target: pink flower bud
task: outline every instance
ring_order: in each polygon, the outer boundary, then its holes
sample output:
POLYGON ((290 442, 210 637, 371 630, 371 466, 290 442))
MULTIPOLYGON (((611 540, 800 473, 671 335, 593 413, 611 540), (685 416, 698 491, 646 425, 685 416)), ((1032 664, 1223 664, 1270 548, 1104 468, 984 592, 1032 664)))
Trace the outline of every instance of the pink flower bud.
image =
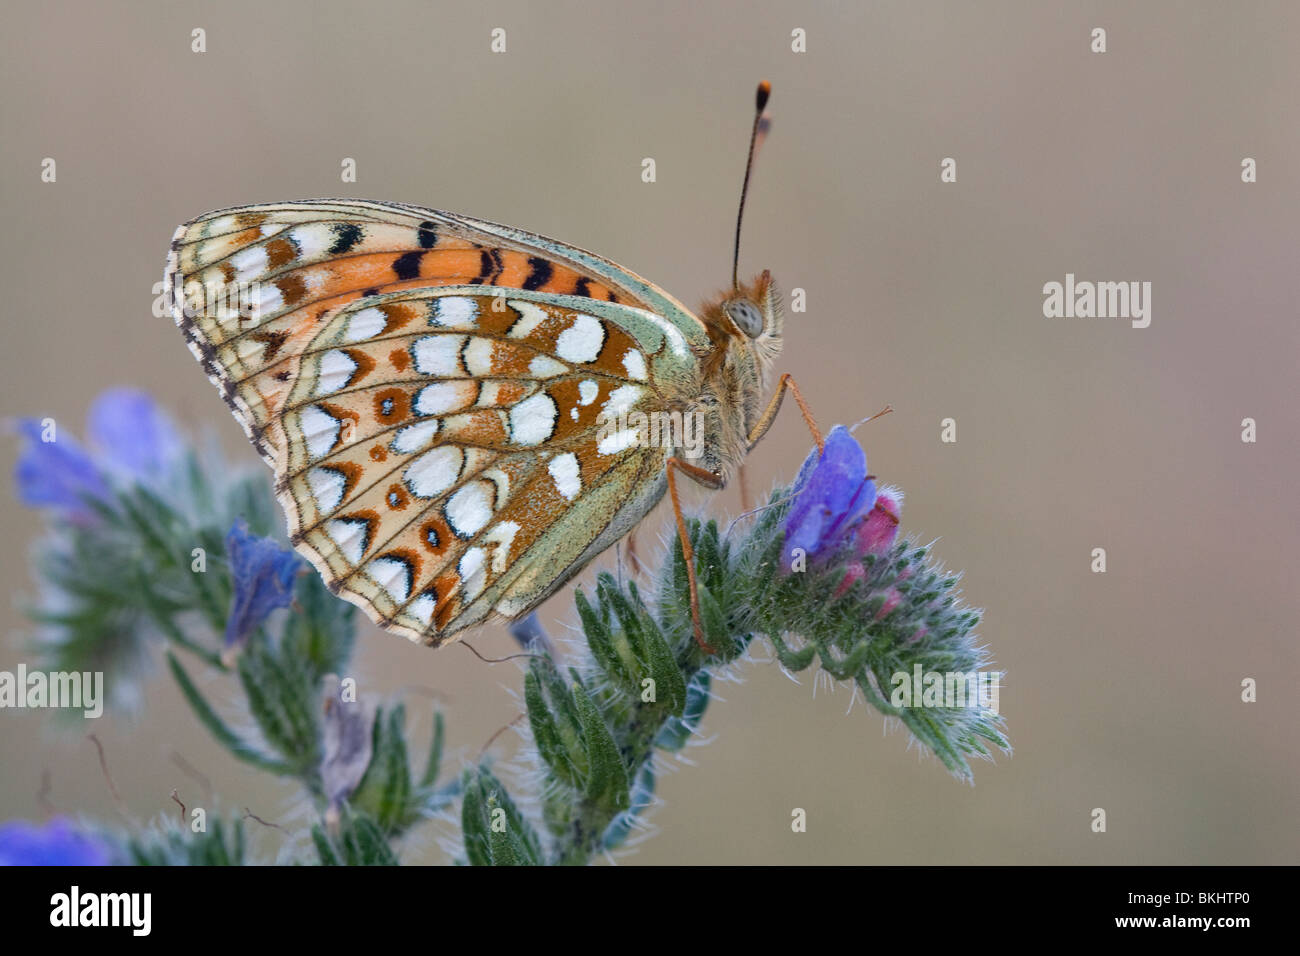
POLYGON ((896 589, 891 587, 886 594, 885 601, 875 615, 875 620, 881 620, 890 614, 903 601, 903 594, 896 589))
POLYGON ((885 554, 893 544, 897 536, 901 512, 902 496, 900 491, 890 486, 879 490, 873 507, 863 522, 859 525, 857 533, 856 553, 860 557, 870 554, 885 554))
POLYGON ((849 566, 841 583, 834 594, 834 598, 842 597, 855 583, 865 577, 865 568, 860 564, 855 563, 849 566))

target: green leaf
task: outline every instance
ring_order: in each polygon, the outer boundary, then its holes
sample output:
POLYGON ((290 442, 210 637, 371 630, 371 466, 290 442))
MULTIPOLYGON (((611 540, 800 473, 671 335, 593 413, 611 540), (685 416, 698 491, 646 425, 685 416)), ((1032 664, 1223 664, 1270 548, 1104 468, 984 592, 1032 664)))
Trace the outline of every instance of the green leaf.
POLYGON ((599 710, 583 686, 574 684, 572 694, 582 726, 588 762, 588 769, 584 795, 585 800, 606 810, 621 810, 627 808, 629 782, 626 768, 615 742, 599 710))
POLYGON ((516 806, 502 783, 485 766, 466 771, 465 798, 462 810, 462 818, 467 856, 471 865, 540 865, 542 861, 540 841, 532 827, 516 806))
POLYGON ((440 711, 435 711, 433 717, 434 723, 431 744, 424 774, 420 783, 423 788, 431 787, 436 781, 440 768, 444 745, 445 727, 444 717, 440 711))
POLYGON ((350 800, 351 805, 366 812, 386 834, 396 834, 415 821, 417 811, 413 804, 413 790, 405 736, 405 708, 399 704, 385 716, 381 710, 376 716, 373 731, 373 745, 371 761, 350 800))
MULTIPOLYGON (((612 633, 606 620, 601 617, 591 605, 581 589, 575 589, 575 601, 588 645, 595 661, 616 684, 627 688, 632 682, 632 677, 628 674, 624 662, 615 650, 612 633)), ((600 594, 599 584, 597 594, 600 594)))
POLYGON ((543 692, 540 674, 543 667, 535 662, 525 675, 525 700, 534 741, 541 757, 558 779, 575 788, 582 787, 583 773, 575 760, 574 748, 579 741, 567 742, 543 692))
POLYGON ((654 680, 657 702, 675 716, 682 716, 686 705, 687 695, 686 678, 671 649, 653 619, 647 616, 643 639, 648 659, 650 677, 654 680))

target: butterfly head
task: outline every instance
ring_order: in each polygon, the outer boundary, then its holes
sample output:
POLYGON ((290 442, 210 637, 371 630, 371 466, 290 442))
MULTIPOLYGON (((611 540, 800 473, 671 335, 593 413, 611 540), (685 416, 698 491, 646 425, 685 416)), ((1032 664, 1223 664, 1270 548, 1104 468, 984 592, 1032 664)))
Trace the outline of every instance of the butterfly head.
POLYGON ((783 319, 781 297, 769 272, 765 271, 749 283, 739 283, 717 301, 704 308, 704 319, 724 334, 751 341, 760 354, 773 357, 780 351, 783 319))

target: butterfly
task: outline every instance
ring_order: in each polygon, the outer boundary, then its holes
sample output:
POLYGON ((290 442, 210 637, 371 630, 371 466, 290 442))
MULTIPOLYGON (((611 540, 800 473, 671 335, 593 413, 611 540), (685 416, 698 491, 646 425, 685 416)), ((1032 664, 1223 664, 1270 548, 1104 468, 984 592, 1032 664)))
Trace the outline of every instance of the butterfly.
POLYGON ((691 550, 678 496, 678 475, 719 490, 772 423, 786 391, 792 392, 820 447, 822 437, 791 378, 782 376, 768 402, 769 376, 782 342, 782 305, 768 271, 746 284, 737 280, 740 222, 770 86, 760 85, 741 201, 731 287, 694 314, 661 288, 597 254, 509 226, 410 205, 346 199, 283 202, 215 210, 177 228, 164 276, 176 323, 260 455, 273 469, 291 540, 335 592, 391 631, 435 647, 485 619, 522 617, 628 532, 669 493, 690 576, 695 636, 705 650, 691 550), (688 460, 681 430, 666 429, 652 442, 641 422, 657 416, 669 424, 696 420, 702 439, 688 460))

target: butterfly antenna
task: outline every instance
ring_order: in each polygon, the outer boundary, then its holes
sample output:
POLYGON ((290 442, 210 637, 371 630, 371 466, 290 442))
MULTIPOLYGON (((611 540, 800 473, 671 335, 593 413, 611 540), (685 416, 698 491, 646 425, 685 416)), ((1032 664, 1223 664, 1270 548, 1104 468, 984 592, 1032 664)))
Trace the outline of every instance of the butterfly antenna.
POLYGON ((733 289, 738 289, 738 265, 741 227, 747 194, 759 135, 762 124, 763 114, 771 92, 770 82, 764 80, 759 83, 756 95, 756 110, 748 153, 747 162, 737 220, 733 260, 733 289))

